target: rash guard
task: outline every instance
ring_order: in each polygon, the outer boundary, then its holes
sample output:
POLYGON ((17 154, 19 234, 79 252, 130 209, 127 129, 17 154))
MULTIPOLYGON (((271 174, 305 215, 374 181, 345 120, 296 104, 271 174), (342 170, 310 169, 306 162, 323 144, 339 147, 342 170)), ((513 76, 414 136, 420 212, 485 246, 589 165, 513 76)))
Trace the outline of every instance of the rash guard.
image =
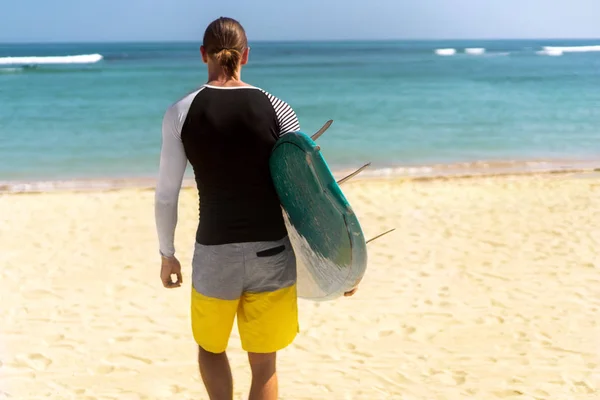
POLYGON ((204 85, 199 89, 187 95, 168 108, 164 116, 162 126, 162 142, 158 178, 155 196, 155 216, 160 253, 165 256, 174 256, 174 234, 178 217, 178 199, 185 170, 188 162, 192 165, 199 198, 199 223, 195 240, 202 245, 216 245, 234 243, 281 240, 287 234, 278 197, 271 179, 269 164, 270 153, 277 139, 284 134, 300 130, 300 124, 294 111, 286 102, 255 86, 223 87, 204 85))

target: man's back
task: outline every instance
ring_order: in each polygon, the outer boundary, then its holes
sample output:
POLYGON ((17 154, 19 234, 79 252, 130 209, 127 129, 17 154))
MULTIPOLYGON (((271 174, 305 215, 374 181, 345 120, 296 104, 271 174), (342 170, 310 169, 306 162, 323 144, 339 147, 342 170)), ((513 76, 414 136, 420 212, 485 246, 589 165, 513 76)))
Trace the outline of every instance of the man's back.
POLYGON ((269 156, 276 141, 281 134, 300 129, 295 114, 287 104, 258 88, 250 86, 230 87, 219 87, 204 85, 201 89, 187 96, 172 106, 171 114, 176 121, 174 134, 183 144, 186 156, 193 168, 200 199, 200 222, 196 239, 198 243, 205 245, 279 240, 287 234, 283 220, 279 201, 271 179, 269 168, 269 156))

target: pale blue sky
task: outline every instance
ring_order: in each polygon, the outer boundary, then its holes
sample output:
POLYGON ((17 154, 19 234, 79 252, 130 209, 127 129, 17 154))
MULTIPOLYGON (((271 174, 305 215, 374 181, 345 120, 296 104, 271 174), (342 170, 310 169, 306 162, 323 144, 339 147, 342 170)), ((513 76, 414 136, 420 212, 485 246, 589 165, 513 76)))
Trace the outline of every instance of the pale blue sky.
POLYGON ((23 0, 3 0, 0 16, 0 42, 111 41, 200 40, 205 26, 213 19, 222 15, 237 18, 245 27, 251 40, 380 39, 445 38, 600 38, 600 0, 293 0, 23 0))

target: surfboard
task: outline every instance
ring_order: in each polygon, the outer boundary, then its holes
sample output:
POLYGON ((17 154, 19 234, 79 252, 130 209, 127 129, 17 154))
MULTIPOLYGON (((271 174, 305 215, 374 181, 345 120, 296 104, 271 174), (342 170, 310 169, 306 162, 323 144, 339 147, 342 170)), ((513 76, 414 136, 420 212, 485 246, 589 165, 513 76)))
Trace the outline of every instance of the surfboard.
POLYGON ((336 180, 316 143, 307 134, 300 132, 286 133, 276 142, 270 157, 270 169, 272 178, 281 203, 288 233, 297 259, 297 287, 298 297, 318 301, 332 300, 339 297, 356 286, 365 274, 367 265, 367 255, 366 242, 358 219, 336 180))

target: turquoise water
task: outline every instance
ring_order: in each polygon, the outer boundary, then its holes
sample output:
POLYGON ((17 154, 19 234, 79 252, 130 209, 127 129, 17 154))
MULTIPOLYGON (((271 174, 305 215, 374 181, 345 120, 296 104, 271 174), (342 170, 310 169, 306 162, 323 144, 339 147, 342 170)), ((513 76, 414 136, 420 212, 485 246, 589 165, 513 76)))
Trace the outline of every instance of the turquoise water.
MULTIPOLYGON (((422 166, 418 171, 431 171, 427 166, 460 165, 473 168, 503 166, 532 166, 528 161, 560 163, 600 160, 600 46, 600 41, 458 41, 271 43, 252 43, 250 62, 243 72, 243 79, 280 97, 295 107, 305 133, 316 131, 328 118, 336 121, 319 142, 332 169, 354 168, 370 160, 374 171, 415 171, 405 167, 422 166), (547 49, 543 46, 559 46, 563 49, 547 49)), ((169 104, 206 81, 206 70, 199 57, 197 43, 97 44, 0 45, 0 182, 156 176, 162 115, 169 104), (101 61, 85 64, 72 63, 75 59, 60 59, 61 64, 45 64, 50 56, 101 55, 101 61), (18 61, 7 57, 36 57, 18 61)))

